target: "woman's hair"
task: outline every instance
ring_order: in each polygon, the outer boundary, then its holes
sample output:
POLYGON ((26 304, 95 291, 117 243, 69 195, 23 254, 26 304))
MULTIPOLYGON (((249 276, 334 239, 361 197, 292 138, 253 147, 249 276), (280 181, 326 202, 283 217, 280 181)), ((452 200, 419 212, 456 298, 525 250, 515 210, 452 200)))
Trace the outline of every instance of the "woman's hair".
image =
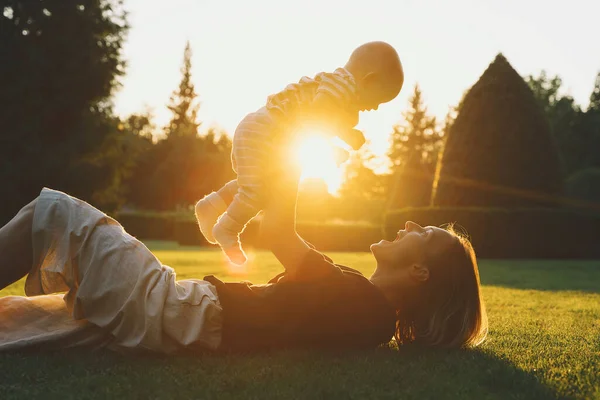
POLYGON ((397 323, 395 337, 399 345, 410 343, 421 344, 426 346, 455 348, 476 346, 483 342, 487 334, 488 325, 484 304, 481 296, 479 274, 475 253, 469 239, 457 233, 451 225, 446 230, 454 236, 454 242, 442 251, 426 255, 425 263, 429 270, 429 279, 423 284, 416 288, 414 293, 408 297, 406 306, 397 311, 397 323))

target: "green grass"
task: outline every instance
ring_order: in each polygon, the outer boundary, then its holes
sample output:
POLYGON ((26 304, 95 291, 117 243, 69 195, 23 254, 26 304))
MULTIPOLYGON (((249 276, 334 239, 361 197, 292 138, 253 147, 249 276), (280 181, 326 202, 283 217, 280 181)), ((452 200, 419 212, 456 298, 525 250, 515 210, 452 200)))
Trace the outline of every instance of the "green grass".
MULTIPOLYGON (((497 399, 600 398, 600 261, 514 261, 480 260, 480 269, 490 325, 489 339, 480 349, 467 351, 428 351, 409 348, 404 349, 384 348, 345 354, 319 354, 314 352, 296 351, 257 355, 208 355, 199 357, 123 356, 105 352, 90 354, 74 351, 45 354, 0 354, 0 399, 70 399, 138 398, 215 399, 243 398, 248 399, 497 399)), ((273 255, 258 252, 245 271, 228 271, 219 252, 179 247, 172 244, 148 243, 164 264, 174 266, 180 279, 214 274, 226 280, 246 280, 262 283, 281 270, 273 255)), ((372 256, 367 253, 329 253, 336 262, 355 267, 368 275, 374 267, 372 256)), ((0 296, 11 294, 22 294, 22 281, 0 292, 0 296)))

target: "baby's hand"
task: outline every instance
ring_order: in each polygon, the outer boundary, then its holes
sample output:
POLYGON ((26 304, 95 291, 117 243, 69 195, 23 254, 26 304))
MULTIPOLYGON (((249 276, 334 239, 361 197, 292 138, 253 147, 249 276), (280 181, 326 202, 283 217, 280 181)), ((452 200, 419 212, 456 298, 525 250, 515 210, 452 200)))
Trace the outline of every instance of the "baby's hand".
POLYGON ((338 167, 349 159, 349 155, 348 151, 347 151, 342 148, 336 146, 335 145, 333 149, 334 153, 334 157, 336 164, 338 167))
POLYGON ((363 146, 366 141, 364 135, 360 130, 354 129, 343 131, 337 135, 343 140, 343 141, 349 145, 355 150, 359 150, 363 146))

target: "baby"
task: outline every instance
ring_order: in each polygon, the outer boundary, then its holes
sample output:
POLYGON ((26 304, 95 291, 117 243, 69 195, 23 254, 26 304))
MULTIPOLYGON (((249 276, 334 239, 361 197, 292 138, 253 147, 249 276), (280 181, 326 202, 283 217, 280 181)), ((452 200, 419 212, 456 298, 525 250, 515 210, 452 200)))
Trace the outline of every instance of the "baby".
POLYGON ((353 128, 358 122, 359 111, 376 110, 380 104, 393 100, 400 92, 404 79, 403 69, 397 53, 392 46, 384 42, 369 42, 355 49, 344 67, 336 69, 333 73, 321 73, 312 78, 304 77, 297 83, 289 85, 282 91, 268 98, 266 106, 246 116, 237 127, 233 137, 232 160, 233 167, 238 179, 229 182, 217 192, 212 192, 196 204, 195 213, 201 231, 208 242, 219 245, 233 263, 242 264, 247 260, 240 244, 239 236, 248 222, 266 205, 267 187, 273 163, 284 149, 283 143, 290 143, 290 139, 309 126, 320 132, 327 132, 338 137, 357 150, 366 142, 361 132, 353 128))

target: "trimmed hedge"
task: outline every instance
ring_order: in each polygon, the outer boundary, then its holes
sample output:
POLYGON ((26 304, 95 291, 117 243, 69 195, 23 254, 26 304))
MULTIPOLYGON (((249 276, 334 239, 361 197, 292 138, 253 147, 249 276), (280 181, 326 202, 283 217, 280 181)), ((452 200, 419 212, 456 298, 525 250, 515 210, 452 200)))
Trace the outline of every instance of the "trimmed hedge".
POLYGON ((439 176, 432 205, 443 207, 547 207, 554 205, 555 197, 561 195, 563 187, 560 157, 546 118, 531 90, 520 75, 516 72, 503 55, 499 54, 465 96, 459 108, 458 114, 447 135, 443 153, 439 163, 439 176))
POLYGON ((442 226, 449 223, 456 223, 456 229, 465 230, 472 243, 479 258, 540 258, 585 259, 600 258, 600 214, 593 214, 566 209, 525 208, 517 209, 483 208, 451 208, 430 207, 426 208, 408 208, 389 213, 385 218, 384 227, 387 238, 393 238, 397 230, 403 226, 408 219, 423 225, 442 226))
POLYGON ((587 201, 599 203, 600 207, 600 168, 589 168, 577 172, 569 177, 566 181, 566 190, 568 195, 572 197, 587 201))
MULTIPOLYGON (((306 222, 299 222, 296 227, 300 235, 307 241, 313 244, 317 249, 325 251, 369 251, 369 246, 383 238, 382 226, 366 224, 337 224, 333 223, 325 224, 306 222)), ((201 233, 195 220, 191 218, 177 218, 155 214, 123 213, 116 218, 130 234, 140 239, 151 240, 165 240, 176 241, 181 245, 210 246, 201 233)), ((247 227, 241 235, 242 244, 247 247, 266 248, 260 237, 260 224, 259 220, 254 220, 247 227)))
POLYGON ((128 233, 138 238, 149 240, 173 240, 174 234, 174 227, 176 219, 168 215, 139 213, 121 213, 114 217, 118 220, 128 233))

